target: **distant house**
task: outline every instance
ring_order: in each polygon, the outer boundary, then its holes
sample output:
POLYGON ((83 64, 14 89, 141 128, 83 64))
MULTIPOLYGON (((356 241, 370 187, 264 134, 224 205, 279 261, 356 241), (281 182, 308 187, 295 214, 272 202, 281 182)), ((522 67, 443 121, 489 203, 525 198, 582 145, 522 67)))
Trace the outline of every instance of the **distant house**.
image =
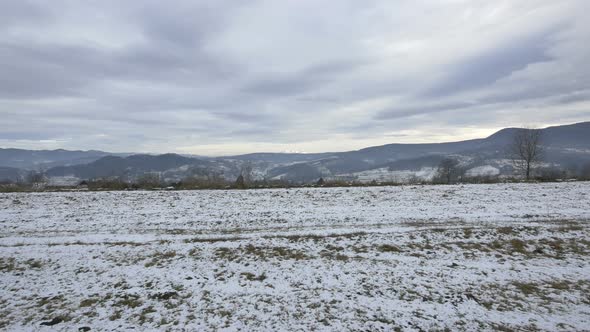
POLYGON ((86 190, 88 189, 88 185, 87 181, 83 180, 84 181, 79 182, 77 186, 76 187, 77 189, 86 190))

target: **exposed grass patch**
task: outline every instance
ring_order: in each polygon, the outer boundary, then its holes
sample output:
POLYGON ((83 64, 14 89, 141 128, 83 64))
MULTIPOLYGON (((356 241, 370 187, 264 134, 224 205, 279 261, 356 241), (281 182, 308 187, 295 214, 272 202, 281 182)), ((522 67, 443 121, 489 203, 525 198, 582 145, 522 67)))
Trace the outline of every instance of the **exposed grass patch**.
POLYGON ((527 311, 537 306, 551 306, 552 310, 565 310, 567 307, 567 299, 565 302, 561 299, 583 296, 580 298, 584 300, 584 296, 590 289, 590 281, 586 280, 564 280, 556 279, 545 281, 530 281, 514 280, 506 284, 491 284, 481 285, 478 291, 477 298, 473 298, 476 302, 489 310, 494 310, 499 312, 519 310, 527 311))
POLYGON ((29 269, 39 269, 43 267, 43 261, 35 259, 30 259, 23 261, 16 260, 15 258, 11 257, 5 258, 7 257, 0 257, 0 272, 20 272, 25 271, 29 269))
POLYGON ((255 246, 251 244, 250 244, 236 248, 229 248, 225 247, 215 249, 215 255, 220 258, 232 261, 237 261, 246 258, 265 260, 274 259, 304 260, 311 258, 302 251, 284 247, 267 247, 255 246))
POLYGON ((494 250, 499 250, 503 248, 504 248, 504 246, 502 242, 497 240, 495 240, 490 243, 489 242, 489 247, 494 250))
POLYGON ((31 268, 41 268, 43 266, 43 262, 40 260, 30 259, 24 262, 31 268))
POLYGON ((183 242, 186 243, 208 243, 225 242, 238 241, 243 240, 247 240, 247 238, 241 237, 216 237, 212 238, 196 238, 184 239, 183 242))
POLYGON ((180 295, 175 291, 166 291, 168 292, 163 292, 150 295, 149 298, 151 299, 160 300, 164 300, 166 301, 175 298, 176 298, 180 295))
MULTIPOLYGON (((502 323, 491 323, 490 325, 494 331, 505 332, 528 331, 527 330, 529 329, 524 329, 521 327, 514 327, 511 325, 506 324, 502 323)), ((529 331, 533 331, 536 329, 532 329, 529 331)))
POLYGON ((320 253, 320 257, 333 260, 342 261, 347 261, 351 258, 349 256, 342 254, 341 253, 328 250, 322 250, 320 253))
POLYGON ((377 245, 377 250, 381 252, 401 252, 402 250, 398 247, 393 245, 383 244, 378 246, 377 245))
POLYGON ((532 283, 524 282, 513 282, 512 285, 517 288, 520 292, 527 296, 540 293, 539 292, 539 288, 536 284, 532 283))
POLYGON ((231 261, 238 259, 240 256, 236 254, 235 249, 223 247, 221 248, 217 248, 215 251, 215 256, 220 259, 223 259, 231 261))
POLYGON ((141 326, 147 322, 152 322, 154 318, 147 316, 153 313, 157 312, 157 311, 154 307, 150 305, 142 309, 140 314, 139 317, 139 322, 141 326))
POLYGON ((122 310, 116 310, 116 311, 112 313, 109 317, 109 320, 112 321, 118 320, 122 318, 122 310))
POLYGON ((175 258, 177 255, 176 251, 167 251, 163 252, 157 251, 152 255, 151 260, 145 263, 144 265, 145 267, 160 266, 162 265, 162 263, 168 262, 175 258))
POLYGON ((92 306, 100 301, 98 300, 100 299, 93 298, 89 298, 81 301, 79 306, 82 307, 88 307, 92 306))
POLYGON ((37 299, 36 305, 39 309, 40 308, 47 306, 61 306, 65 301, 65 300, 64 296, 60 294, 52 297, 43 297, 38 300, 37 299))
POLYGON ((11 257, 7 258, 3 257, 0 257, 0 272, 4 272, 23 271, 22 267, 18 267, 15 258, 11 257))
POLYGON ((256 275, 252 273, 248 272, 242 272, 240 275, 246 278, 247 280, 252 281, 263 281, 267 278, 265 274, 266 273, 259 274, 261 275, 256 275))
POLYGON ((118 300, 113 303, 113 306, 117 307, 136 308, 142 305, 143 301, 141 300, 139 295, 135 294, 124 294, 118 298, 118 300))
MULTIPOLYGON (((116 241, 114 242, 108 242, 104 243, 105 245, 112 246, 130 246, 135 247, 147 245, 147 243, 134 242, 130 241, 116 241)), ((87 243, 85 244, 91 245, 94 243, 87 243)))
POLYGON ((566 232, 579 231, 583 231, 584 229, 585 228, 580 225, 576 225, 572 224, 572 225, 563 226, 558 228, 557 230, 561 232, 566 232))
POLYGON ((548 286, 551 288, 556 289, 554 290, 566 291, 570 290, 572 282, 565 280, 556 281, 558 280, 554 281, 549 282, 548 286))
POLYGON ((570 232, 578 231, 582 231, 586 228, 583 225, 576 221, 568 220, 567 221, 563 221, 558 224, 560 225, 552 230, 565 233, 570 232))
POLYGON ((72 242, 52 242, 45 244, 50 247, 61 246, 86 246, 101 245, 105 245, 110 247, 119 246, 131 246, 135 247, 148 245, 150 243, 146 243, 127 241, 121 241, 99 242, 84 242, 79 240, 72 242))
POLYGON ((343 251, 344 249, 344 247, 340 246, 336 246, 331 244, 327 244, 325 248, 327 249, 325 250, 336 251, 343 251))
POLYGON ((140 253, 134 254, 130 252, 126 253, 114 252, 110 254, 107 254, 103 257, 107 260, 112 262, 118 266, 133 265, 138 264, 147 259, 148 259, 147 252, 141 251, 140 253))
POLYGON ((509 242, 513 251, 518 253, 525 254, 528 252, 526 250, 526 246, 525 242, 519 239, 511 239, 510 242, 509 242))
POLYGON ((191 257, 198 257, 200 253, 200 249, 196 248, 193 248, 188 251, 188 255, 191 257))
POLYGON ((349 260, 349 256, 341 254, 336 254, 334 257, 335 260, 342 261, 347 261, 349 260))
POLYGON ((473 228, 463 228, 463 237, 466 239, 468 239, 472 237, 473 233, 473 228))
POLYGON ((359 231, 361 232, 344 233, 338 234, 340 233, 324 234, 323 235, 317 234, 300 234, 278 235, 271 235, 265 236, 262 238, 284 238, 289 240, 293 242, 306 241, 310 240, 317 241, 328 238, 345 238, 349 239, 368 235, 367 232, 359 231))
POLYGON ((353 251, 358 254, 359 253, 367 253, 369 252, 369 248, 368 246, 360 245, 355 245, 350 247, 352 251, 353 251))

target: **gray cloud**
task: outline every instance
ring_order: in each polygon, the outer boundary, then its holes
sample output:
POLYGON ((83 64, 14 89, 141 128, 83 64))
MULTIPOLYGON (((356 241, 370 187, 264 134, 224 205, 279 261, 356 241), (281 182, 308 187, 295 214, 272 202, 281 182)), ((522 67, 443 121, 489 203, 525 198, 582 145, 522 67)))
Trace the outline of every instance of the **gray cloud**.
POLYGON ((356 70, 364 64, 360 59, 356 60, 340 61, 339 59, 329 63, 316 64, 294 72, 288 73, 271 73, 257 77, 247 84, 244 88, 244 92, 262 95, 287 96, 300 95, 304 93, 313 92, 321 86, 328 84, 338 79, 339 75, 351 71, 356 70))
POLYGON ((3 1, 0 5, 0 29, 4 29, 8 27, 25 23, 29 24, 42 23, 53 19, 53 13, 50 5, 44 2, 36 1, 23 0, 21 1, 3 1))
POLYGON ((442 112, 450 110, 455 110, 469 108, 477 105, 477 103, 471 102, 450 102, 446 103, 440 103, 432 105, 424 105, 404 107, 394 108, 391 110, 386 110, 379 113, 376 118, 379 119, 395 119, 418 115, 442 112))
POLYGON ((250 143, 263 144, 271 149, 330 151, 363 147, 357 144, 383 144, 394 138, 406 141, 429 139, 433 127, 455 134, 461 126, 488 128, 522 124, 530 114, 527 107, 538 106, 535 121, 554 124, 556 119, 587 120, 580 108, 559 109, 560 105, 587 105, 590 100, 590 71, 585 64, 589 52, 583 44, 590 36, 590 26, 582 14, 587 3, 582 0, 561 3, 545 0, 500 6, 481 0, 476 3, 393 3, 383 0, 365 4, 331 1, 321 3, 258 1, 199 1, 177 0, 167 5, 159 1, 102 1, 97 3, 24 1, 9 0, 0 2, 0 145, 11 146, 11 141, 31 148, 47 146, 47 141, 55 140, 55 147, 125 151, 170 152, 182 148, 182 152, 249 152, 250 143), (508 117, 506 110, 523 110, 508 117), (419 13, 422 20, 407 20, 419 13))
POLYGON ((490 85, 503 78, 508 76, 514 72, 525 68, 529 65, 541 62, 547 62, 554 59, 546 53, 551 45, 551 38, 560 30, 556 28, 550 30, 535 34, 522 39, 512 40, 489 51, 474 57, 463 60, 459 63, 454 65, 449 76, 424 93, 424 97, 442 97, 469 90, 477 89, 490 85))

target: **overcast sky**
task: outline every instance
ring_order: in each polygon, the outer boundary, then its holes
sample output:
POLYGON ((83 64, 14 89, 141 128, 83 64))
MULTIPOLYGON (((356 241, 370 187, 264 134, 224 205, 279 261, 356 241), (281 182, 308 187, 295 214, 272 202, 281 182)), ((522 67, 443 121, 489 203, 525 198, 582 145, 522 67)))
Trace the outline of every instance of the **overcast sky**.
POLYGON ((0 147, 96 149, 117 152, 167 152, 219 155, 259 151, 341 151, 389 143, 452 141, 485 136, 503 127, 524 125, 542 126, 590 121, 590 0, 454 0, 360 1, 356 0, 180 1, 1 0, 0 5, 0 147))

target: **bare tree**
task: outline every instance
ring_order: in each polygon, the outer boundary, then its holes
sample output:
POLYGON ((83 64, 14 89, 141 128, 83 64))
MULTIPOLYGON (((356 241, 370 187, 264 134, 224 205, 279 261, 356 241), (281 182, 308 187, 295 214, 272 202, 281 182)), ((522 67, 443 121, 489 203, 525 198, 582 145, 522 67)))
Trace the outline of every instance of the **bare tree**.
POLYGON ((322 178, 324 177, 320 177, 320 178, 316 183, 317 186, 321 186, 325 185, 325 180, 322 178))
POLYGON ((156 172, 147 172, 149 173, 145 173, 138 177, 136 182, 139 187, 151 189, 152 188, 160 187, 162 183, 162 180, 160 174, 156 172))
POLYGON ((543 148, 541 144, 542 138, 542 133, 540 129, 523 128, 525 129, 518 129, 515 134, 513 140, 510 153, 512 158, 514 168, 516 169, 525 175, 526 180, 530 179, 532 170, 541 159, 543 155, 543 148))
POLYGON ((26 182, 30 184, 34 189, 42 189, 47 183, 47 179, 44 173, 35 171, 32 171, 27 174, 26 178, 26 182))
POLYGON ((245 189, 247 188, 247 184, 246 183, 243 175, 241 173, 236 180, 235 183, 235 187, 239 189, 245 189))
POLYGON ((459 163, 457 160, 450 158, 446 158, 440 161, 438 168, 437 173, 438 178, 444 183, 449 184, 459 175, 459 171, 458 167, 459 163))
POLYGON ((581 168, 578 175, 581 179, 590 180, 590 162, 586 162, 581 168))
POLYGON ((253 179, 253 167, 251 162, 247 160, 241 167, 240 174, 243 178, 245 184, 247 185, 251 183, 253 179))

